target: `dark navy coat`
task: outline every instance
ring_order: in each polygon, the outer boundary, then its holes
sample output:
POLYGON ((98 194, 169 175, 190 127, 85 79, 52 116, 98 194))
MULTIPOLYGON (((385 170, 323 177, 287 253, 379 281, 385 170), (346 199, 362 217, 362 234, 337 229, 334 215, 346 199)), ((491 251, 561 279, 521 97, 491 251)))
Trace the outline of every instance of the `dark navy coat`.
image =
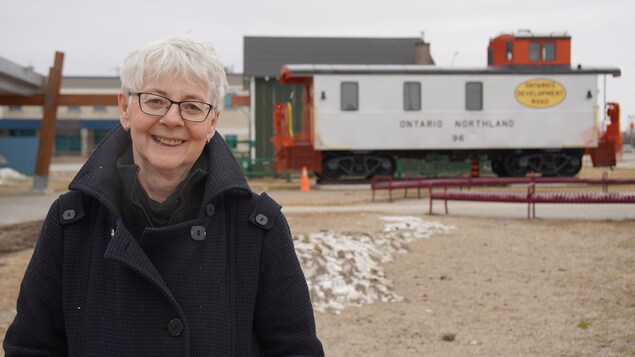
POLYGON ((277 204, 265 195, 256 195, 249 188, 242 172, 219 134, 214 136, 207 148, 208 169, 203 200, 197 219, 161 228, 147 228, 138 240, 123 225, 118 203, 121 184, 114 163, 131 144, 129 136, 119 126, 106 137, 69 186, 71 191, 62 195, 51 207, 23 281, 17 305, 17 316, 7 332, 3 345, 7 357, 24 356, 182 356, 323 355, 322 345, 316 336, 313 312, 305 279, 295 253, 288 225, 277 204))

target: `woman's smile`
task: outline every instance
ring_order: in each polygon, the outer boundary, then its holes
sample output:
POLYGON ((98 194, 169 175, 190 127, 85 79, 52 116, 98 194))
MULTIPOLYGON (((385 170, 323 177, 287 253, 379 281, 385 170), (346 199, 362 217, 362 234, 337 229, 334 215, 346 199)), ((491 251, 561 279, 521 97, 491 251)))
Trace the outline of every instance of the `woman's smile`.
POLYGON ((155 142, 159 143, 163 145, 172 146, 176 146, 180 145, 185 142, 184 140, 167 138, 154 135, 151 135, 155 142))

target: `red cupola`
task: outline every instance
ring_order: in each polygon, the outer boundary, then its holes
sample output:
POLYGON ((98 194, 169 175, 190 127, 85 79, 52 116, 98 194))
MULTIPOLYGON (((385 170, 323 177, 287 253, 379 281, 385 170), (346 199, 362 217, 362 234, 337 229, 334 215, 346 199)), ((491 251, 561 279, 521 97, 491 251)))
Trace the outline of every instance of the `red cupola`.
POLYGON ((570 66, 571 60, 571 38, 566 32, 534 33, 528 30, 522 30, 511 34, 502 34, 490 40, 488 47, 488 66, 570 66))

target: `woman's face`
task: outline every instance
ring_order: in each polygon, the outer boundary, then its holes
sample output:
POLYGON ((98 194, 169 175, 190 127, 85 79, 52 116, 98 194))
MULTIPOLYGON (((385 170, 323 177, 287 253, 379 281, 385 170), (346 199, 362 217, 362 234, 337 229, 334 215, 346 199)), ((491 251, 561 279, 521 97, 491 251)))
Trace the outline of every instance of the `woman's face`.
MULTIPOLYGON (((196 122, 186 121, 181 118, 178 105, 172 104, 167 113, 161 117, 146 114, 141 111, 138 97, 134 95, 130 97, 130 102, 124 94, 119 94, 119 105, 120 121, 123 127, 130 130, 132 140, 134 161, 144 174, 165 175, 169 177, 179 176, 184 177, 199 157, 208 140, 213 136, 220 112, 212 110, 206 120, 202 122, 196 122)), ((209 103, 208 92, 206 88, 174 78, 169 78, 159 83, 149 83, 140 88, 138 92, 154 93, 178 102, 186 100, 200 101, 209 103)))

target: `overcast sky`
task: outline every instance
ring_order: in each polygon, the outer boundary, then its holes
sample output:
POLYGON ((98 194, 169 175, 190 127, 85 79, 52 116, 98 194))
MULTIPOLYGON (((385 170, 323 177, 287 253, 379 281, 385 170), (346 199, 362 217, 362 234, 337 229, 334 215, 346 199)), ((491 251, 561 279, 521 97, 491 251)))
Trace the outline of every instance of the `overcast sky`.
MULTIPOLYGON (((635 8, 635 0, 542 0, 522 1, 500 0, 446 0, 442 1, 406 0, 373 1, 365 0, 327 0, 313 1, 291 0, 228 0, 224 1, 196 0, 167 1, 161 0, 0 0, 0 56, 23 66, 33 66, 38 73, 47 75, 56 51, 65 52, 64 75, 114 75, 129 51, 171 33, 190 32, 196 37, 208 39, 214 43, 222 61, 236 72, 243 72, 243 36, 403 37, 418 37, 424 32, 426 41, 431 44, 431 53, 437 65, 448 66, 485 66, 488 41, 500 33, 528 29, 534 32, 568 32, 572 37, 572 65, 615 67, 622 69, 622 77, 607 79, 607 101, 618 101, 622 108, 622 126, 627 127, 630 115, 635 120, 635 8)), ((603 81, 600 77, 597 88, 603 90, 603 81)))

